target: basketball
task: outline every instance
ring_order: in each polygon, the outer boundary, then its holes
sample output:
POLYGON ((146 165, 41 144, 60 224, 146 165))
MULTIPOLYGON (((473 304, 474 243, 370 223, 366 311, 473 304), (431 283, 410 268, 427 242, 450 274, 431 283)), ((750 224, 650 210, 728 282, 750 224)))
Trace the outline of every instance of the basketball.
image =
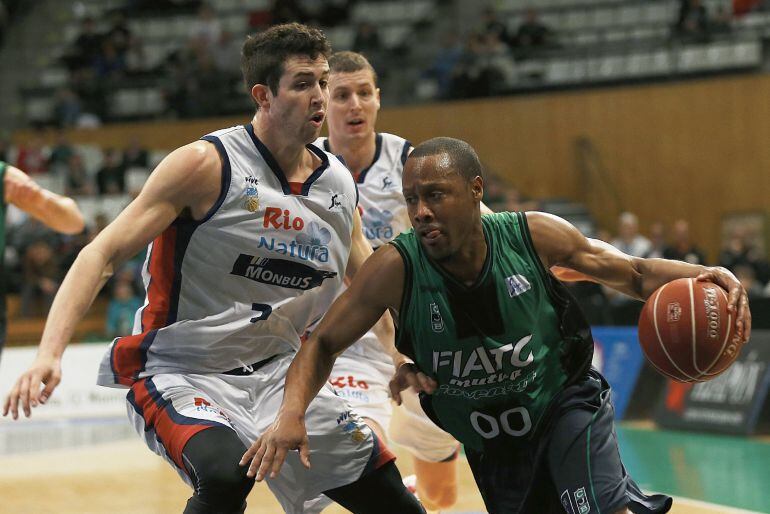
POLYGON ((663 375, 681 382, 697 382, 710 380, 727 369, 737 357, 740 351, 740 344, 733 341, 735 333, 735 317, 727 311, 728 300, 727 293, 719 286, 709 282, 702 282, 692 278, 681 278, 663 285, 650 296, 642 311, 639 322, 639 339, 643 350, 650 363, 663 375))

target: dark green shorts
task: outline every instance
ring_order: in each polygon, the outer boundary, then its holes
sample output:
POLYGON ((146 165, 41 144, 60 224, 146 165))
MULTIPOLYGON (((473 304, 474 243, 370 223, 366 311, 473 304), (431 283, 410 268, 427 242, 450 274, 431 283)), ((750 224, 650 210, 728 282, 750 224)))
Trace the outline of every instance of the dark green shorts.
POLYGON ((672 498, 662 495, 645 495, 628 474, 621 461, 613 425, 614 409, 610 400, 610 387, 598 372, 591 370, 585 379, 569 387, 559 396, 548 425, 528 445, 512 448, 489 448, 481 452, 466 449, 470 466, 487 508, 490 514, 611 514, 626 506, 635 514, 664 513, 671 509, 672 498))

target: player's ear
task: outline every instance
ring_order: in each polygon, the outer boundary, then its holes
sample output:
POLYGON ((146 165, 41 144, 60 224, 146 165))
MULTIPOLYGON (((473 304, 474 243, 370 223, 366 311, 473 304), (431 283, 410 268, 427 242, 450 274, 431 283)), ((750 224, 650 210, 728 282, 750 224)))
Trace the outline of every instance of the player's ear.
POLYGON ((380 100, 380 88, 376 88, 375 90, 375 94, 377 105, 377 111, 379 111, 381 103, 380 100))
POLYGON ((483 180, 481 176, 476 176, 471 182, 471 188, 473 196, 475 201, 481 201, 483 197, 483 180))
POLYGON ((269 109, 270 103, 270 91, 268 86, 263 84, 256 84, 251 88, 251 93, 252 97, 259 106, 260 110, 269 109))

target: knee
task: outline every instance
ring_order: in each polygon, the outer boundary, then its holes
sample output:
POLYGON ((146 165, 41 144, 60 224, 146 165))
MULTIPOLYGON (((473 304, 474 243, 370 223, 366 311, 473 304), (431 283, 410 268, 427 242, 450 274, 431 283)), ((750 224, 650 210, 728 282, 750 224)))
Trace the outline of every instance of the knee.
POLYGON ((247 467, 242 467, 235 464, 222 462, 209 466, 207 470, 199 471, 197 478, 197 483, 195 484, 196 496, 207 503, 214 505, 227 505, 238 509, 245 501, 254 483, 253 479, 246 476, 247 467))

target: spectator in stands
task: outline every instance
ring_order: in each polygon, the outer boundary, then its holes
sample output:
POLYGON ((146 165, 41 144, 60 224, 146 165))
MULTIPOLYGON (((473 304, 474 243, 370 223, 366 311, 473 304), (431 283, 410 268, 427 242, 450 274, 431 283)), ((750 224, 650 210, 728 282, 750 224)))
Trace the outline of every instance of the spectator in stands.
POLYGON ((108 306, 106 324, 106 330, 107 336, 111 339, 127 333, 131 333, 136 312, 141 307, 142 303, 141 299, 136 295, 133 286, 133 276, 131 270, 127 270, 127 273, 121 272, 118 276, 112 290, 112 294, 108 306))
POLYGON ((443 100, 450 97, 453 72, 463 54, 462 46, 458 37, 455 31, 447 31, 442 34, 440 41, 440 47, 431 64, 423 73, 424 77, 435 79, 438 87, 437 96, 443 100))
POLYGON ((125 169, 122 164, 119 153, 116 149, 109 148, 104 152, 104 161, 102 167, 97 173, 97 187, 99 195, 117 194, 121 194, 125 192, 125 169))
POLYGON ((513 212, 519 211, 523 212, 535 210, 539 210, 540 205, 538 201, 525 198, 517 188, 513 187, 506 187, 504 194, 504 202, 502 210, 513 212))
POLYGON ((106 39, 102 43, 101 53, 96 58, 94 64, 94 69, 98 79, 116 79, 122 76, 125 71, 126 67, 124 56, 120 55, 110 40, 106 39))
POLYGON ((303 23, 307 21, 307 16, 299 0, 273 0, 271 8, 271 14, 272 24, 279 24, 291 22, 296 22, 303 23))
POLYGON ((85 166, 85 162, 80 154, 76 152, 71 155, 69 160, 66 172, 65 190, 68 196, 88 196, 93 194, 90 178, 85 166))
POLYGON ((224 73, 227 78, 231 77, 237 80, 240 78, 240 48, 242 43, 236 40, 230 31, 222 31, 218 40, 210 49, 214 65, 220 73, 224 73))
POLYGON ((672 231, 672 244, 664 249, 663 257, 667 259, 678 260, 694 264, 699 264, 704 265, 706 260, 702 251, 690 241, 690 228, 689 224, 686 220, 680 219, 674 223, 672 231))
POLYGON ((739 264, 733 270, 736 277, 747 292, 750 299, 762 298, 766 297, 765 289, 762 283, 757 280, 756 273, 752 266, 745 264, 739 264))
POLYGON ((115 10, 111 16, 111 23, 110 27, 106 33, 104 38, 110 42, 118 55, 125 61, 127 53, 133 39, 133 35, 129 27, 124 13, 120 10, 115 10))
POLYGON ((371 62, 371 55, 377 55, 383 51, 382 43, 377 28, 371 23, 367 21, 363 21, 357 25, 353 43, 353 50, 357 52, 365 54, 371 62))
POLYGON ((132 136, 129 140, 127 147, 124 149, 122 157, 122 165, 125 170, 132 168, 149 168, 149 151, 141 145, 138 136, 132 136))
POLYGON ((770 265, 767 260, 757 249, 756 240, 756 236, 753 237, 746 228, 739 226, 735 226, 729 233, 723 249, 719 257, 719 265, 727 268, 737 273, 736 270, 739 266, 746 266, 752 268, 756 280, 764 284, 770 282, 770 265))
POLYGON ((66 87, 59 90, 56 95, 56 102, 54 106, 54 114, 56 123, 60 127, 67 128, 76 126, 82 113, 82 103, 79 98, 71 88, 66 87))
POLYGON ((678 19, 675 28, 677 34, 684 39, 697 42, 707 42, 710 38, 709 14, 701 0, 680 0, 680 6, 678 19))
POLYGON ((41 132, 38 129, 29 140, 19 146, 16 162, 16 167, 25 171, 27 174, 32 175, 46 172, 48 160, 46 154, 46 150, 41 132))
POLYGON ((208 47, 216 44, 219 40, 222 33, 222 28, 221 23, 212 7, 206 3, 202 3, 199 8, 197 18, 191 30, 191 39, 200 45, 208 47))
POLYGON ((506 24, 500 20, 497 12, 493 7, 489 6, 483 9, 482 18, 483 33, 492 34, 505 44, 510 45, 512 44, 512 39, 509 34, 506 24))
POLYGON ((651 245, 651 248, 647 258, 663 258, 663 253, 666 246, 666 237, 664 224, 660 222, 655 222, 650 225, 649 233, 651 245))
POLYGON ((618 236, 610 242, 614 247, 629 255, 646 258, 652 250, 652 245, 649 239, 639 233, 638 220, 637 216, 629 212, 624 212, 619 216, 618 223, 618 236))
POLYGON ((504 75, 488 58, 488 51, 485 35, 474 33, 468 37, 466 48, 455 69, 451 89, 451 98, 469 98, 489 96, 494 92, 494 86, 504 84, 504 75))
POLYGON ((534 49, 541 48, 552 44, 552 33, 550 29, 540 21, 538 12, 533 8, 529 8, 525 13, 524 20, 518 28, 515 38, 516 56, 520 58, 525 58, 529 56, 534 49))
POLYGON ((74 150, 71 144, 67 138, 66 133, 62 130, 58 130, 56 134, 56 141, 51 150, 48 161, 48 168, 50 172, 62 176, 66 176, 70 159, 74 152, 74 150))
POLYGON ((22 284, 20 313, 22 317, 28 317, 34 315, 42 315, 48 312, 61 280, 61 271, 54 250, 46 240, 39 240, 28 246, 24 254, 22 269, 24 279, 22 284), (43 303, 36 308, 36 302, 43 303))
POLYGON ((97 32, 95 19, 89 17, 84 17, 81 23, 81 31, 74 43, 72 51, 68 59, 70 66, 72 70, 89 67, 93 65, 101 50, 103 36, 97 32))

